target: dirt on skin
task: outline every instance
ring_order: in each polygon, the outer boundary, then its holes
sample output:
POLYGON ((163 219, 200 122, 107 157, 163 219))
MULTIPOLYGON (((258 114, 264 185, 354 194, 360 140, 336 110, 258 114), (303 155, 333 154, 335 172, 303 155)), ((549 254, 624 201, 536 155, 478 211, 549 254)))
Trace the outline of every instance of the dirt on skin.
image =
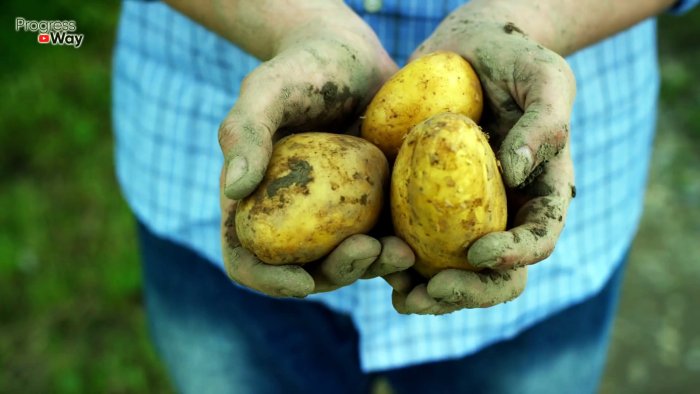
POLYGON ((224 222, 225 232, 224 239, 225 237, 226 245, 227 247, 232 249, 240 246, 240 242, 236 234, 235 223, 235 218, 236 208, 237 204, 232 204, 228 212, 225 212, 226 218, 224 222))
MULTIPOLYGON (((290 68, 284 53, 279 58, 274 58, 259 66, 262 73, 268 72, 284 84, 281 88, 275 86, 281 92, 273 104, 265 108, 265 115, 270 119, 272 124, 278 124, 284 129, 295 131, 307 131, 329 125, 345 127, 357 115, 363 104, 367 102, 382 79, 379 69, 355 48, 340 40, 324 37, 316 37, 312 40, 301 40, 296 44, 298 53, 305 53, 308 59, 297 59, 301 64, 293 64, 292 67, 304 67, 306 72, 318 75, 320 83, 311 83, 307 81, 298 81, 292 76, 280 77, 281 73, 288 73, 290 68)), ((251 83, 260 86, 269 84, 269 78, 251 83)))
POLYGON ((519 268, 508 272, 487 269, 476 272, 469 272, 456 270, 444 271, 441 278, 440 289, 429 286, 428 290, 434 298, 438 300, 440 305, 436 309, 443 310, 460 309, 465 306, 474 307, 488 307, 507 300, 511 300, 520 295, 526 286, 527 276, 527 268, 519 268), (490 292, 483 291, 487 285, 490 292))

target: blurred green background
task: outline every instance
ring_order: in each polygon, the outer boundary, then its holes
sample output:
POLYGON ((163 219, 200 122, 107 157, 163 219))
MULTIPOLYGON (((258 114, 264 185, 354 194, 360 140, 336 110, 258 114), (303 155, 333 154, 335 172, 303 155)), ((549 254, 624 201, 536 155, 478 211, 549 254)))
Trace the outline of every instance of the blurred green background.
MULTIPOLYGON (((119 3, 64 0, 43 3, 12 0, 4 3, 0 72, 4 94, 0 96, 0 393, 98 393, 171 392, 171 388, 150 343, 141 306, 141 279, 133 221, 115 183, 110 120, 110 60, 119 3), (86 37, 82 48, 38 46, 35 33, 14 33, 14 19, 17 15, 30 19, 74 19, 86 37)), ((659 128, 643 223, 632 254, 602 391, 606 393, 630 393, 689 392, 700 385, 700 316, 695 309, 700 296, 700 197, 700 52, 697 39, 700 35, 700 9, 678 18, 664 16, 660 23, 660 46, 663 83, 659 128)))

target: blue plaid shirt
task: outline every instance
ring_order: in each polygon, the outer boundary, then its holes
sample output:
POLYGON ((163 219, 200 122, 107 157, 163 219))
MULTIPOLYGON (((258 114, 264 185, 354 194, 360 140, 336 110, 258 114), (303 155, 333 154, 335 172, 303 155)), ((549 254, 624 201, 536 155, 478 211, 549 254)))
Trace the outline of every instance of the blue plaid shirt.
MULTIPOLYGON (((599 290, 629 248, 640 219, 655 122, 659 82, 657 61, 655 20, 650 19, 568 58, 579 85, 571 125, 571 145, 576 171, 577 198, 572 202, 564 231, 551 258, 531 267, 526 291, 514 301, 487 309, 465 310, 444 316, 399 315, 391 307, 391 288, 381 279, 363 280, 337 291, 309 297, 351 315, 360 333, 360 353, 363 369, 372 371, 464 356, 493 343, 513 336, 529 326, 566 307, 588 298, 599 290)), ((123 7, 114 62, 113 107, 118 177, 127 200, 138 218, 158 235, 188 246, 222 268, 219 226, 220 220, 218 179, 223 159, 217 140, 217 127, 236 99, 241 80, 260 62, 228 42, 159 2, 125 1, 123 7)), ((366 13, 361 0, 350 0, 350 5, 374 28, 385 47, 400 65, 409 55, 461 1, 385 0, 380 12, 366 13)), ((679 3, 674 10, 681 12, 700 1, 692 0, 679 3)))

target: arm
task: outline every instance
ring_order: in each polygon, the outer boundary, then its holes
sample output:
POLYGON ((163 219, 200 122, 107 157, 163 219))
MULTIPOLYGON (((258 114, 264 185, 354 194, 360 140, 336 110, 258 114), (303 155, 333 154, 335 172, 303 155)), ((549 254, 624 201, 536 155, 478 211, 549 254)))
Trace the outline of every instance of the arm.
POLYGON ((573 165, 569 147, 569 124, 576 90, 574 77, 567 63, 562 57, 624 29, 671 6, 672 0, 613 1, 601 0, 577 1, 573 0, 473 0, 449 15, 413 55, 415 56, 441 49, 457 52, 471 62, 480 78, 485 92, 487 106, 482 124, 489 133, 503 170, 503 176, 508 189, 510 224, 508 231, 490 233, 474 242, 466 252, 470 264, 485 269, 478 273, 456 270, 444 270, 425 283, 417 282, 406 273, 395 273, 386 278, 394 289, 393 300, 398 312, 441 314, 464 308, 486 307, 514 299, 525 289, 526 277, 525 266, 544 260, 551 254, 563 228, 569 203, 575 194, 573 165))
POLYGON ((458 12, 467 17, 481 16, 496 23, 510 21, 537 42, 562 56, 566 56, 576 51, 626 29, 647 18, 655 15, 671 7, 677 0, 645 0, 623 1, 591 0, 544 0, 538 1, 516 0, 474 0, 458 12))
POLYGON ((283 41, 295 33, 310 25, 333 24, 340 28, 352 30, 356 20, 341 17, 348 12, 342 1, 333 0, 329 1, 317 0, 302 1, 286 0, 260 0, 256 1, 236 0, 165 0, 169 5, 260 59, 267 60, 280 51, 283 41))

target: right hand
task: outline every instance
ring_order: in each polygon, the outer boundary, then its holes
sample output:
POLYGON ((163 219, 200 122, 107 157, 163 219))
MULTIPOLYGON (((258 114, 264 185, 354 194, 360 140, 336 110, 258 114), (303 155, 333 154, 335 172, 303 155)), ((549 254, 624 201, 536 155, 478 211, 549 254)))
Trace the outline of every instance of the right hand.
POLYGON ((406 269, 413 264, 413 253, 405 243, 396 237, 387 237, 380 240, 360 234, 346 238, 324 261, 302 267, 297 265, 274 266, 263 263, 241 245, 235 233, 234 219, 237 201, 251 193, 261 181, 271 156, 273 143, 279 130, 316 130, 320 127, 331 125, 337 129, 350 123, 371 99, 376 91, 397 69, 371 30, 355 15, 343 15, 343 21, 335 24, 331 20, 322 25, 312 26, 285 37, 276 56, 259 66, 243 81, 237 102, 222 123, 219 132, 219 141, 226 160, 222 170, 220 195, 222 218, 221 228, 224 263, 229 277, 242 285, 273 296, 302 297, 312 293, 332 290, 352 283, 358 279, 385 275, 406 269), (348 23, 356 20, 356 26, 348 29, 348 23))
POLYGON ((490 142, 497 154, 508 193, 508 204, 512 225, 505 231, 497 231, 485 235, 471 244, 465 257, 473 266, 484 270, 479 272, 451 269, 442 271, 425 283, 413 283, 408 273, 398 273, 386 278, 394 289, 393 304, 400 313, 443 314, 466 308, 483 308, 506 302, 518 296, 525 288, 527 277, 525 266, 540 262, 551 254, 565 223, 567 210, 575 191, 573 165, 568 144, 570 118, 576 90, 574 76, 565 60, 530 37, 518 25, 523 26, 505 2, 474 0, 454 11, 419 48, 412 56, 418 57, 437 50, 445 50, 458 53, 470 62, 479 76, 484 91, 486 108, 482 124, 490 133, 490 142))

